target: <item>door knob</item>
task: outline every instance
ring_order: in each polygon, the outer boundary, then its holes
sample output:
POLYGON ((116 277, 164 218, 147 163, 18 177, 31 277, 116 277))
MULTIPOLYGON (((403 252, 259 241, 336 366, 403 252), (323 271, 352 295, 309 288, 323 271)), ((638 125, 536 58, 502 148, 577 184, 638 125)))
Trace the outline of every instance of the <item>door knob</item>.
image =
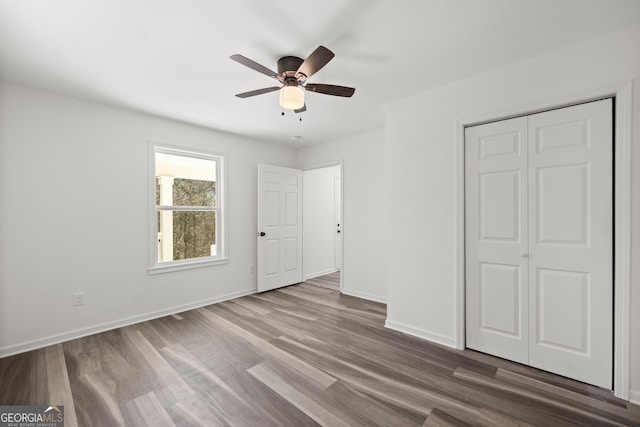
POLYGON ((267 234, 264 232, 260 232, 259 235, 261 237, 263 237, 267 234))
POLYGON ((340 232, 341 234, 341 230, 337 230, 338 235, 340 232))
POLYGON ((528 257, 528 253, 524 252, 520 252, 520 257, 521 257, 525 258, 528 257))

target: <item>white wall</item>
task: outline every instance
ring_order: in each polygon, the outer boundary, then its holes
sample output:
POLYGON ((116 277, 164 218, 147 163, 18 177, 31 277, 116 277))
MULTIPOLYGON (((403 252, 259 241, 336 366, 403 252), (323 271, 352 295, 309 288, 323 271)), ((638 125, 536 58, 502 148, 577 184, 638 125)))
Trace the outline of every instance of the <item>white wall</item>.
POLYGON ((180 123, 108 107, 8 83, 0 83, 0 306, 0 356, 162 313, 252 292, 256 290, 256 277, 248 269, 256 260, 256 201, 257 163, 262 162, 291 167, 295 161, 295 150, 249 140, 180 123), (165 143, 227 154, 228 186, 229 264, 150 276, 146 270, 148 262, 147 150, 149 139, 165 143), (71 293, 85 291, 85 306, 72 308, 71 293))
POLYGON ((377 130, 351 137, 299 149, 298 156, 298 168, 307 169, 343 162, 342 176, 343 186, 343 244, 344 250, 342 271, 343 293, 379 301, 386 301, 386 287, 384 277, 385 249, 383 241, 386 204, 384 158, 384 130, 377 130))
POLYGON ((336 206, 336 184, 340 178, 340 165, 303 171, 303 268, 305 280, 309 278, 337 271, 336 258, 336 244, 337 226, 339 218, 339 206, 336 206))
MULTIPOLYGON (((456 133, 457 125, 478 118, 501 117, 581 100, 588 97, 613 93, 640 73, 640 26, 636 25, 607 35, 582 42, 445 87, 398 101, 387 106, 386 162, 388 181, 387 193, 389 209, 387 230, 388 326, 403 330, 449 345, 456 345, 456 321, 457 317, 456 292, 457 283, 456 246, 456 133)), ((640 391, 640 324, 637 314, 640 310, 640 241, 637 230, 640 225, 639 205, 640 183, 634 170, 633 248, 635 263, 632 282, 634 321, 632 325, 632 388, 640 391)), ((635 166, 639 165, 637 152, 640 148, 637 114, 634 140, 635 166)))

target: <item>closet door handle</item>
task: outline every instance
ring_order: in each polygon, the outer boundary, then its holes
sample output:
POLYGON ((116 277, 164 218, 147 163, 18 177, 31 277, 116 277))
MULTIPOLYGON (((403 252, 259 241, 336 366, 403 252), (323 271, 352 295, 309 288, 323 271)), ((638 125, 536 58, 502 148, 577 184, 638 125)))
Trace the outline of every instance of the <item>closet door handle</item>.
POLYGON ((520 257, 525 258, 529 257, 528 256, 528 253, 524 252, 520 252, 520 257))

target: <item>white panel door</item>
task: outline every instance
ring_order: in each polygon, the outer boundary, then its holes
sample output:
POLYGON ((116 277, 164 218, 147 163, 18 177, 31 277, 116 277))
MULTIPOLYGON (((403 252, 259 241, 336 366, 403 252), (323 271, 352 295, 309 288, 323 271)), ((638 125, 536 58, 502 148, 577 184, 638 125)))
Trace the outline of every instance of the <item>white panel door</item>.
POLYGON ((467 347, 523 363, 528 363, 528 310, 526 281, 528 276, 526 255, 528 244, 526 197, 527 181, 526 148, 526 118, 522 117, 469 128, 465 130, 465 152, 466 174, 465 192, 466 224, 466 341, 467 347))
POLYGON ((529 261, 530 365, 602 387, 612 389, 613 303, 613 186, 612 99, 599 101, 546 112, 529 116, 528 128, 529 140, 529 230, 530 254, 529 261))
POLYGON ((612 99, 607 99, 518 118, 467 128, 465 132, 465 195, 467 347, 523 363, 605 388, 612 388, 613 304, 613 171, 612 99))
POLYGON ((301 282, 302 278, 302 171, 300 170, 269 165, 258 164, 258 254, 257 267, 258 291, 261 292, 301 282))

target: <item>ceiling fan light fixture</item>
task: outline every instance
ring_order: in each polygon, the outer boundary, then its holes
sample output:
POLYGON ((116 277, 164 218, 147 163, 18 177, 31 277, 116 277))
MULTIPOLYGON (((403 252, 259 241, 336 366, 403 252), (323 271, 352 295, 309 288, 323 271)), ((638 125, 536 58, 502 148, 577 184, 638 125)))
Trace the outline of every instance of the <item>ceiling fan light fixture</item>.
POLYGON ((304 93, 303 89, 296 85, 286 85, 280 89, 280 95, 279 102, 281 107, 290 110, 294 110, 302 108, 305 104, 304 97, 304 93))
POLYGON ((296 113, 306 112, 305 97, 304 92, 308 91, 327 95, 343 97, 350 97, 355 93, 355 88, 328 84, 320 84, 308 83, 308 78, 324 67, 336 55, 324 46, 320 46, 304 60, 295 56, 284 56, 278 60, 276 72, 250 59, 238 54, 231 55, 231 59, 251 69, 278 81, 283 86, 273 86, 236 94, 240 98, 247 98, 280 90, 279 103, 282 108, 292 110, 296 113))

